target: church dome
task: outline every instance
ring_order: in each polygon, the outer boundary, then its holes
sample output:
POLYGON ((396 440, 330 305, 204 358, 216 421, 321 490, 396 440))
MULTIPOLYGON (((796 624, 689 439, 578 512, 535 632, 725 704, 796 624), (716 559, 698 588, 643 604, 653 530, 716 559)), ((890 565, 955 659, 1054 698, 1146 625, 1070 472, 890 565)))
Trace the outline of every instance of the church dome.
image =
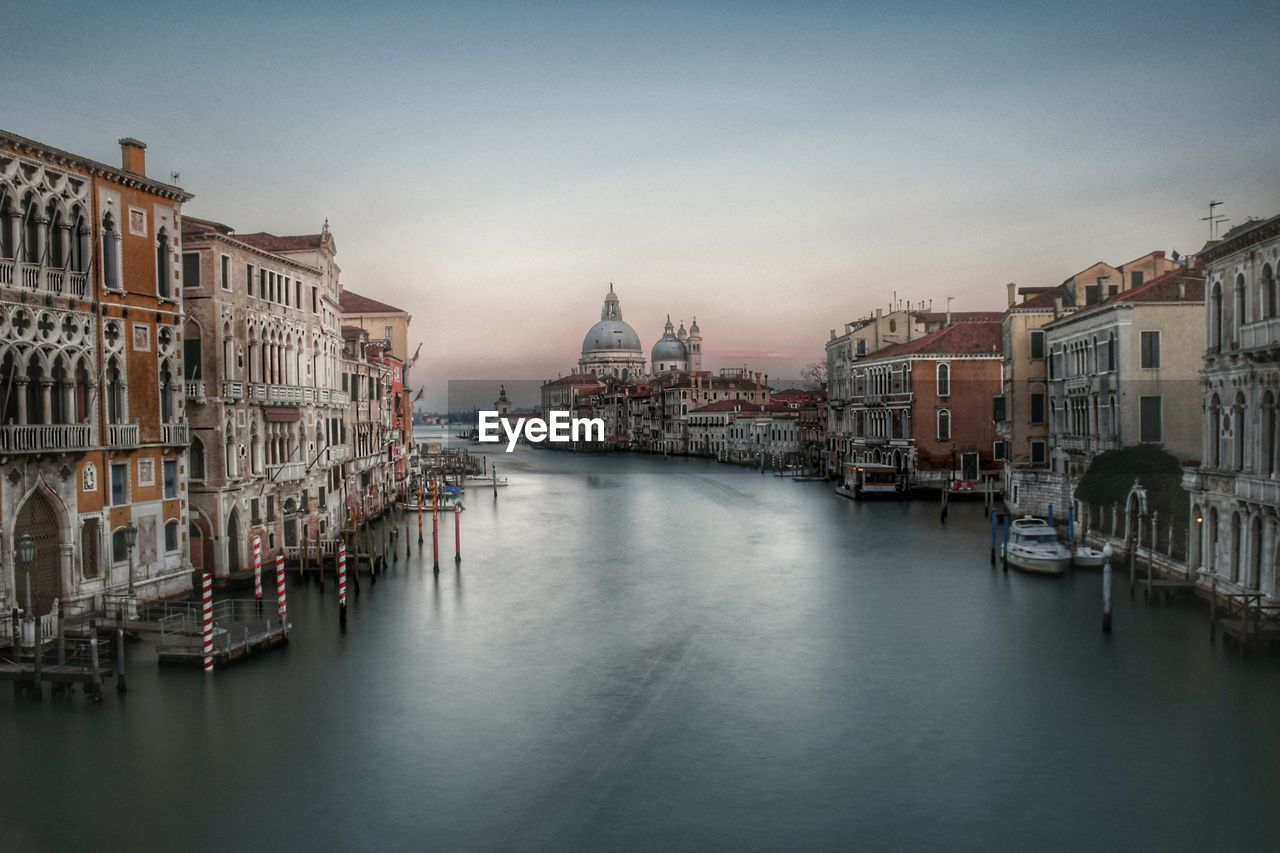
POLYGON ((654 344, 651 353, 651 361, 653 364, 688 360, 688 354, 684 343, 674 337, 665 336, 654 344))
POLYGON ((604 300, 600 321, 593 325, 584 338, 582 352, 584 356, 593 353, 611 353, 615 352, 644 354, 639 337, 633 328, 623 320, 619 300, 611 284, 604 300))
POLYGON ((627 323, 619 319, 604 319, 593 325, 584 338, 582 350, 583 354, 595 352, 642 352, 641 342, 635 330, 627 323))

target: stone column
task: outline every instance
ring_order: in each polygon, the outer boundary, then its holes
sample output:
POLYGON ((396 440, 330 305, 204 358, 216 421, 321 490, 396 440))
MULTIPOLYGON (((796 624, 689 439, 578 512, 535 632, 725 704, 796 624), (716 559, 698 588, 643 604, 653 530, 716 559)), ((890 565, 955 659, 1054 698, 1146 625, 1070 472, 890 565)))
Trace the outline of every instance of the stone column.
POLYGON ((27 389, 30 381, 28 377, 24 376, 18 376, 15 381, 17 386, 18 423, 25 426, 28 422, 27 405, 27 389))

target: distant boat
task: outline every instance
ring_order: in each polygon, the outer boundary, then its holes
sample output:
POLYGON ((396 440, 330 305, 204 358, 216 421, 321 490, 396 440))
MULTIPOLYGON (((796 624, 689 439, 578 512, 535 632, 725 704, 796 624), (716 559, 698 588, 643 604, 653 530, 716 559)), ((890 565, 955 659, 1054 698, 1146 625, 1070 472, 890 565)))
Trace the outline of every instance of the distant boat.
MULTIPOLYGON (((491 487, 495 485, 493 476, 479 475, 466 475, 465 485, 472 486, 478 487, 483 486, 487 486, 491 487)), ((505 477, 498 477, 496 487, 504 487, 508 486, 508 479, 505 477)))
POLYGON ((1042 519, 1027 516, 1012 522, 1008 540, 1004 547, 1004 560, 1007 565, 1019 570, 1031 573, 1057 575, 1065 573, 1072 562, 1072 552, 1059 541, 1056 530, 1042 519))
POLYGON ((845 479, 836 489, 837 494, 857 500, 872 498, 899 498, 903 496, 899 471, 891 465, 871 463, 850 463, 845 466, 845 479))

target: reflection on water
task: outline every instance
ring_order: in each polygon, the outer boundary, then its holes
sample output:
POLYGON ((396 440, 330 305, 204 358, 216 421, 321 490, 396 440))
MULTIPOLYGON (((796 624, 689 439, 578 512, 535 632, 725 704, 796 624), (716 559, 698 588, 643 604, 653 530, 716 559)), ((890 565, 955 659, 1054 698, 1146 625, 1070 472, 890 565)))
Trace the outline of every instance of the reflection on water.
POLYGON ((416 545, 416 518, 403 520, 414 553, 351 599, 349 628, 339 632, 335 585, 294 584, 288 597, 296 630, 290 648, 206 677, 197 671, 159 670, 147 644, 131 648, 130 693, 93 707, 78 699, 35 705, 0 693, 3 826, 10 846, 238 849, 322 848, 903 847, 1263 847, 1280 814, 1280 668, 1269 658, 1244 659, 1209 642, 1200 608, 1134 604, 1118 585, 1114 636, 1101 635, 1099 575, 1082 573, 1057 581, 991 571, 981 505, 954 504, 944 528, 932 503, 857 504, 834 497, 827 488, 700 461, 523 450, 493 455, 511 487, 471 497, 462 518, 463 562, 452 563, 452 524, 441 523, 441 572, 431 572, 431 543, 416 545))

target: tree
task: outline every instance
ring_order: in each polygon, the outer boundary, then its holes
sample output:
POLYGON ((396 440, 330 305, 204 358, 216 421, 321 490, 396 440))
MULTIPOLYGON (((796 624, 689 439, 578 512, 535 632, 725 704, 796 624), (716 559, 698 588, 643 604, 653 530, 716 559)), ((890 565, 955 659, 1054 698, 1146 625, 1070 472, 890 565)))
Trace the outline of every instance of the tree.
POLYGON ((825 361, 808 363, 801 371, 801 378, 810 390, 825 390, 827 382, 827 366, 825 361))
POLYGON ((1187 492, 1182 488, 1182 467, 1176 457, 1153 445, 1138 445, 1107 451, 1094 458, 1076 490, 1075 498, 1100 508, 1115 504, 1123 505, 1136 479, 1146 488, 1148 509, 1160 512, 1160 518, 1180 527, 1186 523, 1189 512, 1189 500, 1187 492))

